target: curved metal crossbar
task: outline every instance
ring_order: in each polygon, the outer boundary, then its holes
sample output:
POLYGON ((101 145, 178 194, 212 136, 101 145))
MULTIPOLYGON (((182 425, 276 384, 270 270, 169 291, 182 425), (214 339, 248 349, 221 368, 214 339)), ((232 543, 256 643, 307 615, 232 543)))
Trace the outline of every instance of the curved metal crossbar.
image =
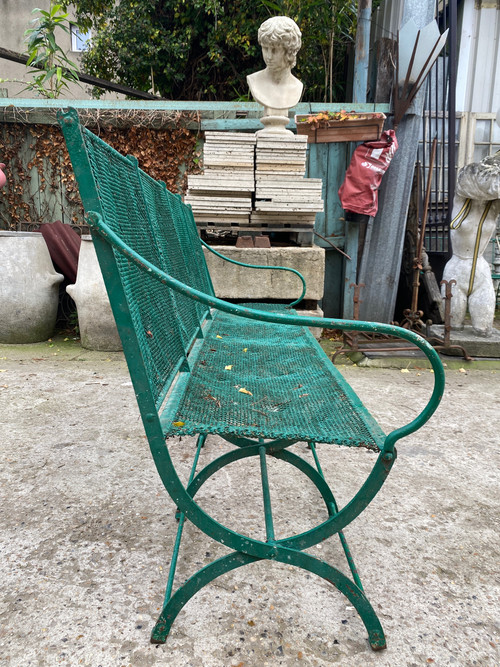
POLYGON ((300 296, 287 307, 291 308, 299 304, 304 299, 306 292, 306 282, 302 274, 298 271, 289 267, 261 265, 255 265, 241 262, 228 257, 217 251, 200 238, 200 243, 212 253, 227 262, 247 268, 256 269, 281 270, 287 271, 293 273, 298 276, 302 283, 302 291, 300 296))
MULTIPOLYGON (((187 491, 193 498, 205 482, 215 473, 227 465, 241 459, 259 455, 260 444, 253 445, 255 446, 244 449, 233 450, 219 457, 203 468, 188 486, 187 491)), ((291 452, 283 451, 273 456, 290 463, 306 474, 309 479, 315 484, 325 503, 328 514, 336 513, 336 505, 333 493, 322 475, 312 466, 306 461, 299 456, 291 452)), ((275 543, 279 544, 279 540, 275 543)))
MULTIPOLYGON (((367 630, 369 642, 373 650, 380 650, 386 648, 386 641, 382 626, 372 606, 362 590, 342 572, 331 565, 306 553, 295 551, 282 550, 276 554, 273 560, 289 565, 293 565, 317 575, 331 584, 347 597, 358 613, 367 630)), ((234 552, 216 560, 200 570, 186 581, 166 603, 152 632, 151 643, 164 643, 175 619, 184 606, 197 592, 220 576, 245 565, 263 560, 241 552, 234 552)))
MULTIPOLYGON (((290 463, 306 474, 315 485, 324 500, 329 516, 337 515, 339 511, 337 504, 332 492, 325 480, 317 454, 315 444, 311 442, 311 448, 317 468, 315 469, 301 457, 289 451, 270 452, 274 457, 290 463)), ((259 454, 260 443, 246 449, 229 452, 209 463, 193 480, 191 476, 187 491, 193 498, 204 483, 216 472, 226 465, 235 461, 259 454)), ((358 575, 357 570, 344 534, 340 529, 338 534, 356 585, 363 591, 363 587, 358 575)))
MULTIPOLYGON (((231 548, 251 554, 261 558, 272 558, 276 551, 272 545, 241 535, 217 522, 192 500, 194 495, 208 478, 227 464, 259 453, 259 444, 252 448, 235 450, 221 456, 202 470, 187 489, 182 485, 166 447, 162 447, 160 451, 153 451, 156 465, 166 488, 176 503, 180 511, 206 534, 215 540, 231 548)), ((350 502, 337 513, 332 514, 324 521, 309 531, 275 541, 275 545, 290 549, 305 549, 313 546, 339 532, 354 520, 371 502, 382 486, 395 460, 395 455, 388 461, 384 461, 384 455, 380 453, 369 476, 350 502)), ((289 452, 279 452, 275 456, 291 463, 304 472, 317 487, 327 505, 335 502, 333 496, 324 479, 310 464, 289 452)))
MULTIPOLYGON (((385 474, 380 474, 382 453, 378 458, 371 474, 351 502, 338 512, 334 496, 324 477, 315 452, 314 456, 318 466, 317 470, 301 457, 283 448, 277 450, 270 455, 293 465, 307 476, 316 487, 324 500, 329 517, 325 522, 302 534, 276 540, 274 536, 265 543, 237 533, 217 522, 200 508, 194 497, 204 483, 226 465, 245 458, 265 454, 265 448, 261 442, 227 452, 208 464, 195 476, 195 469, 200 450, 206 436, 200 436, 193 468, 183 501, 179 502, 179 496, 170 488, 172 479, 177 477, 172 461, 168 466, 170 470, 165 479, 162 473, 161 457, 165 461, 170 460, 167 448, 163 447, 163 455, 154 457, 164 484, 182 511, 167 588, 163 610, 152 634, 152 641, 157 643, 165 641, 171 626, 180 610, 196 592, 219 576, 245 564, 265 559, 278 561, 306 569, 327 580, 349 599, 360 615, 368 631, 370 644, 374 650, 385 647, 385 640, 380 623, 365 595, 344 536, 341 539, 354 580, 353 582, 331 565, 302 553, 302 549, 318 544, 351 522, 366 507, 382 485, 394 461, 393 457, 382 466, 385 474), (205 533, 221 543, 236 549, 235 553, 218 560, 197 572, 171 596, 177 556, 184 522, 186 515, 205 533)), ((265 511, 272 516, 269 500, 266 508, 266 495, 269 499, 267 474, 263 481, 265 511)))

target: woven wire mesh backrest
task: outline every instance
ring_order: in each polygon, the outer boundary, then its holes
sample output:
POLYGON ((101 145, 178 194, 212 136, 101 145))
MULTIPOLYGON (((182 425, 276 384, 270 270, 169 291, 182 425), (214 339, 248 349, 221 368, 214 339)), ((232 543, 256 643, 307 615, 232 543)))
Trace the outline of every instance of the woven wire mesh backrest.
POLYGON ((199 240, 198 232, 191 208, 192 207, 183 204, 178 196, 166 191, 172 207, 177 234, 181 243, 187 265, 192 267, 191 276, 192 283, 191 286, 209 294, 214 294, 213 286, 211 280, 202 246, 199 240))
MULTIPOLYGON (((177 302, 170 289, 152 278, 115 250, 116 262, 150 385, 156 404, 160 404, 175 374, 186 357, 186 333, 179 327, 180 315, 177 302)), ((155 265, 169 271, 162 250, 158 245, 155 231, 144 196, 136 163, 120 154, 89 131, 82 128, 84 141, 99 199, 104 222, 138 253, 155 265)))
MULTIPOLYGON (((143 171, 139 170, 139 176, 156 239, 156 243, 164 263, 165 271, 182 282, 203 291, 207 291, 205 285, 197 278, 201 271, 191 243, 186 243, 183 235, 181 239, 177 231, 183 228, 183 221, 177 220, 185 206, 176 195, 169 192, 164 184, 153 179, 143 171), (178 206, 171 205, 178 202, 178 206)), ((187 347, 199 331, 201 321, 205 318, 209 311, 208 307, 179 293, 173 293, 187 347)), ((200 246, 199 238, 195 238, 193 244, 200 246)))

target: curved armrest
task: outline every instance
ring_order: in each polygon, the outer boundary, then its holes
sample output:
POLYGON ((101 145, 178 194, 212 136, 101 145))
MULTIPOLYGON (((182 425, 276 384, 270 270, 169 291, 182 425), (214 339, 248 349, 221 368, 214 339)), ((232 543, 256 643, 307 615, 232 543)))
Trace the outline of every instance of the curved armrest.
POLYGON ((297 275, 300 279, 302 283, 302 292, 299 298, 289 304, 290 308, 300 303, 305 296, 306 290, 306 282, 301 273, 294 269, 287 267, 276 266, 256 265, 241 262, 232 259, 222 254, 215 250, 200 238, 202 245, 215 255, 224 260, 225 261, 247 268, 258 269, 271 269, 288 271, 297 275))
POLYGON ((418 334, 400 327, 381 323, 294 315, 287 315, 258 310, 230 303, 192 288, 162 271, 142 257, 126 244, 104 223, 99 213, 89 212, 87 217, 89 226, 109 244, 157 281, 186 296, 221 311, 250 319, 277 324, 340 329, 346 331, 365 331, 395 336, 411 342, 424 352, 431 364, 434 374, 434 387, 431 397, 417 417, 407 424, 393 431, 386 436, 383 449, 385 455, 391 458, 396 441, 414 432, 427 422, 437 408, 443 395, 445 379, 443 366, 438 354, 430 344, 418 334))

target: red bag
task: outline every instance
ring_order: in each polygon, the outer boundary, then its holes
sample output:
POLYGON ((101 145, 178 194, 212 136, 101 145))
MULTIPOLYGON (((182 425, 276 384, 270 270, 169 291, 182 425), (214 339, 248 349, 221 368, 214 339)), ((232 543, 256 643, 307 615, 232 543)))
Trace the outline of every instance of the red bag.
POLYGON ((341 203, 344 210, 373 217, 378 211, 378 191, 382 178, 388 167, 398 147, 397 141, 394 130, 388 130, 383 132, 380 139, 376 141, 365 142, 355 149, 343 183, 338 192, 341 203))

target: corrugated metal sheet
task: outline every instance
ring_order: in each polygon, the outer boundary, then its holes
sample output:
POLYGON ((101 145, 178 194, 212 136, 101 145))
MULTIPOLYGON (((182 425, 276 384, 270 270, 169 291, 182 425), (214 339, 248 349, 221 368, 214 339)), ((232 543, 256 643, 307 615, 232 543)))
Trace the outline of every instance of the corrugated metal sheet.
POLYGON ((484 112, 496 112, 500 107, 500 7, 496 1, 478 2, 471 0, 464 0, 461 28, 459 38, 459 52, 457 82, 457 111, 484 112))

